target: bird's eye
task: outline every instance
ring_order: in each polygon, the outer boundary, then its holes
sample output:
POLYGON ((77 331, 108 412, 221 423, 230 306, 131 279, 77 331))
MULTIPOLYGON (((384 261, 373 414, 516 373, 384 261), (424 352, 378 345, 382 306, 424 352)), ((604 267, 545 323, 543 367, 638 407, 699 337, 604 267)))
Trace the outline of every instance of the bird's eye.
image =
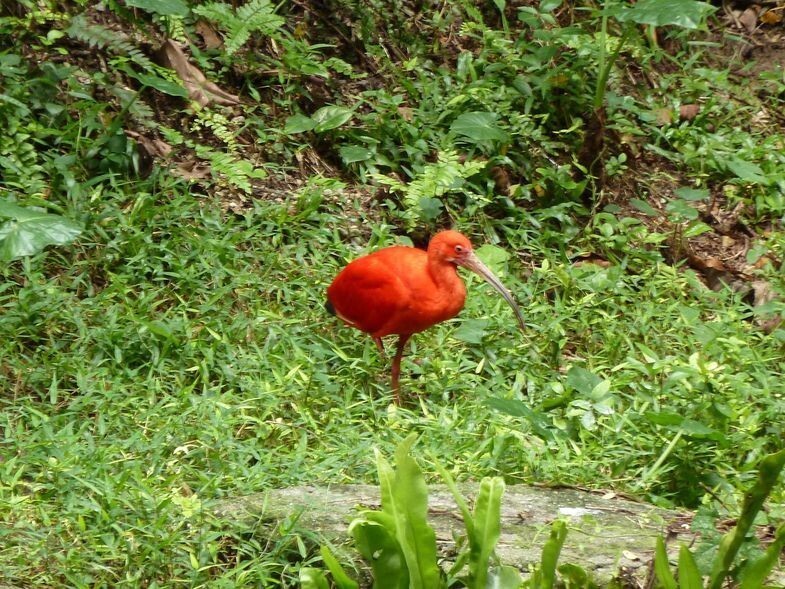
POLYGON ((454 247, 456 253, 461 253, 465 250, 464 249, 461 245, 456 245, 455 248, 454 247))

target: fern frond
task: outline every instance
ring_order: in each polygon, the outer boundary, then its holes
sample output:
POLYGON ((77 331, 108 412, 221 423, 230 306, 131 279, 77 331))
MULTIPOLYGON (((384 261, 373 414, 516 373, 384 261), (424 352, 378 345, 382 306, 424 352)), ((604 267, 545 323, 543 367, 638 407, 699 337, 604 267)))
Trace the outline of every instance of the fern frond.
POLYGON ((426 165, 419 174, 407 184, 403 183, 392 177, 376 174, 371 176, 379 183, 389 186, 393 191, 401 193, 403 199, 405 218, 412 222, 412 212, 421 209, 421 200, 427 198, 438 198, 451 191, 459 190, 464 184, 466 179, 476 174, 487 166, 487 162, 471 160, 461 162, 459 154, 453 151, 445 151, 439 153, 437 162, 426 165))
POLYGON ((156 69, 156 65, 136 46, 125 38, 118 36, 118 33, 100 25, 91 23, 82 15, 73 18, 66 32, 71 37, 85 43, 89 46, 106 49, 115 54, 127 56, 133 62, 146 69, 156 69))
POLYGON ((219 27, 225 34, 224 45, 226 54, 231 55, 240 49, 254 33, 261 33, 268 36, 274 36, 285 22, 284 18, 274 13, 275 8, 269 0, 252 0, 235 11, 227 4, 222 2, 212 2, 193 8, 194 13, 211 21, 219 27))
POLYGON ((196 119, 192 125, 193 130, 197 130, 201 128, 207 128, 211 130, 214 136, 223 142, 230 153, 236 153, 239 149, 236 137, 236 131, 231 128, 232 124, 222 113, 205 108, 196 112, 196 119))
POLYGON ((267 177, 267 171, 263 168, 256 168, 251 161, 238 158, 233 154, 215 151, 205 146, 198 145, 194 147, 198 156, 209 161, 213 176, 219 184, 231 186, 238 188, 247 194, 252 192, 251 179, 267 177))

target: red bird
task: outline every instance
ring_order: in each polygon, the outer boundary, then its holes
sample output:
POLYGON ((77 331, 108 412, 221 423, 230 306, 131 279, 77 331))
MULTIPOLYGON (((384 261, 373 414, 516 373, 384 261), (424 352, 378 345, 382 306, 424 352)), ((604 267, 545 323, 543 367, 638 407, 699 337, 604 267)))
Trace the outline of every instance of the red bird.
POLYGON ((349 325, 371 335, 382 354, 384 350, 381 338, 388 335, 399 335, 397 347, 392 366, 392 384, 396 403, 400 405, 400 363, 404 348, 410 336, 457 315, 464 305, 466 294, 464 283, 457 273, 457 266, 466 267, 479 275, 501 294, 514 310, 519 326, 524 329, 523 317, 511 294, 500 281, 476 256, 469 240, 457 231, 441 231, 431 239, 427 251, 405 246, 388 247, 354 260, 339 273, 327 290, 327 309, 349 325))

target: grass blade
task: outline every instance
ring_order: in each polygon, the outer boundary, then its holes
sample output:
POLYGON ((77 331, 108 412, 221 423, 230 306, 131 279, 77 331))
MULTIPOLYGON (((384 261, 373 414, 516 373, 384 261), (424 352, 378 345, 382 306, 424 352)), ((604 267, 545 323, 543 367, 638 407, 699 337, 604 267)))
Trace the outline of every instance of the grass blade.
POLYGON ((552 524, 550 536, 543 548, 541 559, 540 578, 540 589, 550 589, 555 586, 556 576, 556 567, 560 553, 567 535, 567 527, 564 521, 558 520, 552 524))
POLYGON ((702 589, 703 584, 701 575, 696 564, 693 556, 689 549, 685 544, 680 547, 678 568, 679 570, 679 589, 702 589))
POLYGON ((504 482, 500 477, 484 478, 481 482, 475 506, 473 522, 475 542, 470 547, 469 571, 471 580, 470 585, 476 589, 485 589, 491 559, 501 531, 500 526, 501 497, 505 487, 504 482))
POLYGON ((677 583, 671 570, 665 543, 662 537, 658 537, 655 550, 654 569, 655 575, 659 583, 663 589, 678 589, 677 583))
POLYGON ((334 582, 338 589, 358 589, 358 583, 349 577, 330 549, 325 544, 319 549, 324 562, 331 574, 334 582))

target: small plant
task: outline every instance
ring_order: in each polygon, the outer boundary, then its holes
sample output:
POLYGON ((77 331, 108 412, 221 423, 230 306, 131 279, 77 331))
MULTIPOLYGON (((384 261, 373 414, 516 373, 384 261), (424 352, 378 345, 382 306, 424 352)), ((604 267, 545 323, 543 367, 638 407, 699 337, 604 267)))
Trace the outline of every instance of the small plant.
POLYGON ((462 161, 456 152, 449 151, 440 153, 436 163, 426 165, 420 174, 409 182, 404 183, 390 176, 376 175, 375 179, 380 183, 389 186, 392 190, 401 194, 404 206, 402 216, 412 228, 419 221, 433 222, 443 211, 444 203, 441 199, 444 195, 464 188, 466 179, 476 174, 487 166, 486 162, 480 161, 462 161))
MULTIPOLYGON (((418 435, 412 434, 397 447, 394 469, 376 449, 376 459, 381 491, 381 511, 369 510, 364 512, 350 524, 349 531, 355 541, 356 548, 371 567, 375 589, 445 589, 458 582, 469 589, 496 587, 500 589, 549 589, 557 585, 556 564, 567 533, 565 522, 557 521, 553 524, 551 534, 543 549, 541 564, 525 582, 516 568, 500 564, 495 554, 495 548, 500 536, 501 499, 505 485, 500 477, 483 478, 472 511, 449 473, 443 467, 437 467, 452 493, 461 512, 466 532, 467 543, 458 554, 453 565, 446 574, 439 568, 434 530, 427 522, 428 501, 427 488, 422 472, 409 452, 418 435)), ((358 583, 349 577, 330 550, 323 545, 322 557, 338 589, 357 589, 358 583)), ((330 586, 324 571, 307 567, 300 572, 302 587, 309 589, 325 589, 330 586)), ((583 579, 579 587, 593 587, 584 570, 571 564, 563 570, 570 580, 583 579)))
POLYGON ((0 261, 7 262, 22 257, 38 253, 50 245, 64 245, 71 242, 82 233, 82 225, 60 215, 48 213, 38 208, 30 207, 23 207, 4 200, 0 200, 0 221, 7 219, 0 224, 0 261))
POLYGON ((225 32, 224 49, 227 56, 233 55, 249 40, 252 34, 259 33, 269 36, 275 35, 286 21, 275 13, 275 6, 268 0, 252 0, 234 10, 230 4, 223 2, 209 2, 193 8, 194 13, 213 22, 225 32))
POLYGON ((708 589, 722 589, 729 577, 738 582, 740 589, 760 589, 776 564, 785 545, 785 523, 781 524, 776 531, 773 540, 762 556, 754 560, 744 562, 734 569, 733 563, 765 500, 772 492, 785 465, 785 449, 767 456, 760 461, 758 480, 752 489, 746 494, 742 510, 735 527, 724 536, 720 543, 709 578, 705 584, 691 551, 684 544, 680 548, 677 568, 678 576, 678 584, 670 568, 664 542, 660 537, 658 541, 655 555, 654 570, 659 586, 665 589, 699 589, 704 586, 708 589))

